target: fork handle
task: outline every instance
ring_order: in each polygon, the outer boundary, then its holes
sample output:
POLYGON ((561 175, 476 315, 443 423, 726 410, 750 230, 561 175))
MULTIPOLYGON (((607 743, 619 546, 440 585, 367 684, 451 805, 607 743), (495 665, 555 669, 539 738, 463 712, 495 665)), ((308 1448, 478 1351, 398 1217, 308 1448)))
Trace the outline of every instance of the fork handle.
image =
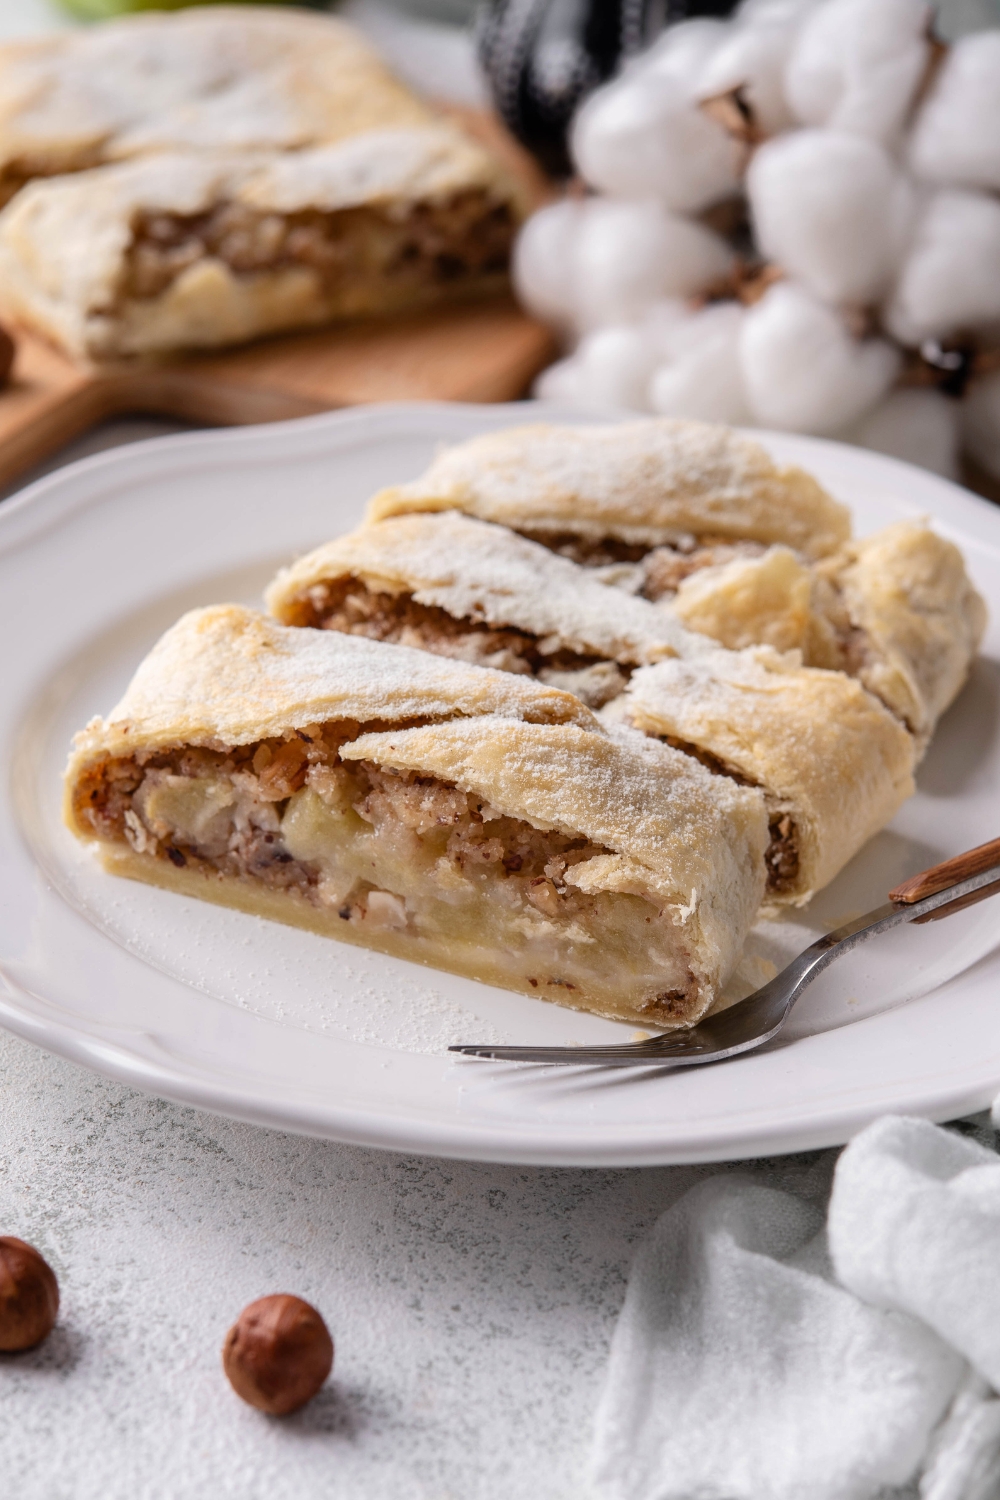
MULTIPOLYGON (((943 862, 904 881, 889 892, 889 900, 896 903, 912 904, 926 897, 937 894, 951 886, 1000 864, 1000 837, 943 862)), ((974 893, 977 899, 991 892, 991 887, 974 893)), ((940 908, 933 915, 944 915, 947 908, 940 908)))

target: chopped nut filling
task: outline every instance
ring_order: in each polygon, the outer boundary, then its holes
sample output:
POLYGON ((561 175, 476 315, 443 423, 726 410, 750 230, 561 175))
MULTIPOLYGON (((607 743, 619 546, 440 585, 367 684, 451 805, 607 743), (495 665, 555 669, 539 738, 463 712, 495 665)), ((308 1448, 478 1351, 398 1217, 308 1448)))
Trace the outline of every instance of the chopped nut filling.
POLYGON ((483 191, 468 191, 440 204, 418 204, 398 218, 379 208, 363 207, 331 211, 309 210, 286 214, 258 211, 238 202, 223 202, 206 213, 185 216, 161 212, 142 212, 136 217, 121 290, 123 298, 140 301, 158 297, 190 266, 208 257, 224 261, 237 276, 305 266, 315 272, 327 291, 393 277, 427 286, 504 272, 516 226, 510 205, 493 203, 483 191))
POLYGON ((639 543, 629 543, 613 537, 591 538, 568 532, 532 532, 528 533, 532 539, 582 566, 601 571, 609 583, 626 588, 653 602, 674 594, 686 577, 702 569, 727 563, 736 559, 761 556, 767 549, 764 544, 749 540, 735 540, 712 535, 679 534, 669 542, 654 547, 639 543))
POLYGON ((79 781, 75 796, 77 816, 105 843, 126 844, 140 856, 212 877, 226 876, 286 893, 305 907, 328 915, 323 928, 371 945, 612 1015, 641 1015, 666 1023, 685 1020, 697 1002, 698 987, 673 919, 642 896, 578 887, 573 871, 610 851, 580 835, 543 830, 497 811, 476 795, 417 772, 388 770, 368 761, 340 761, 339 750, 360 725, 310 725, 291 736, 233 749, 183 748, 105 761, 79 781))
MULTIPOLYGON (((767 872, 767 893, 772 896, 782 895, 793 889, 799 873, 798 831, 790 811, 786 808, 772 806, 769 810, 769 843, 764 855, 767 872)), ((725 776, 741 785, 755 785, 749 779, 708 750, 668 735, 658 736, 666 743, 696 759, 714 774, 725 776)))
POLYGON ((631 668, 610 661, 564 649, 543 653, 538 636, 517 629, 493 627, 478 621, 455 618, 442 608, 417 603, 410 593, 391 594, 369 590, 361 580, 349 579, 315 586, 301 602, 294 623, 400 644, 502 671, 531 676, 574 693, 592 708, 601 707, 624 690, 631 668))

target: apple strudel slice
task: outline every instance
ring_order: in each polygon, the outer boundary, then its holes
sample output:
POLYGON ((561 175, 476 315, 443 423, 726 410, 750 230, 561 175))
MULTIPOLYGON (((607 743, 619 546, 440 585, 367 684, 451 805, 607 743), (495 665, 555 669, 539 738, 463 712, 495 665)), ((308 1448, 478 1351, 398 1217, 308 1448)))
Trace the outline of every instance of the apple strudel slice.
POLYGON ((598 708, 622 691, 632 667, 701 643, 664 612, 645 601, 606 587, 583 568, 509 529, 449 511, 396 516, 338 538, 302 558, 279 574, 265 594, 269 611, 284 624, 327 629, 395 642, 518 674, 530 675, 575 693, 591 707, 598 708))
POLYGON ((602 577, 652 597, 698 568, 742 555, 759 555, 772 543, 783 543, 809 559, 828 555, 850 536, 849 513, 801 468, 778 468, 758 443, 730 428, 696 421, 652 418, 614 425, 568 426, 535 425, 486 434, 443 451, 418 480, 381 491, 369 504, 369 520, 407 512, 453 509, 517 530, 586 566, 601 568, 602 577))
POLYGON ((149 654, 117 708, 78 735, 66 774, 67 822, 78 837, 96 842, 110 871, 606 1016, 664 1025, 692 1022, 705 1012, 735 963, 761 897, 767 821, 761 793, 710 773, 686 755, 636 735, 612 736, 576 698, 532 680, 361 638, 284 627, 233 605, 185 616, 149 654))
POLYGON ((435 114, 392 75, 361 33, 337 19, 286 7, 203 6, 173 14, 149 13, 104 21, 101 25, 5 43, 0 49, 0 205, 31 179, 65 174, 160 151, 297 151, 371 130, 423 127, 433 122, 435 114))
POLYGON ((665 660, 635 672, 625 692, 604 711, 606 716, 699 756, 720 774, 762 788, 769 810, 770 838, 767 854, 769 903, 801 905, 832 879, 870 837, 885 825, 914 790, 915 743, 905 727, 857 681, 839 672, 800 667, 794 657, 761 646, 737 652, 719 650, 693 658, 665 660))
POLYGON ((484 150, 449 123, 433 122, 422 127, 373 129, 326 146, 263 157, 216 150, 162 153, 28 185, 0 212, 0 308, 10 319, 38 331, 81 359, 96 361, 234 344, 267 334, 315 326, 346 317, 383 313, 498 289, 505 284, 508 253, 521 212, 517 186, 484 150))

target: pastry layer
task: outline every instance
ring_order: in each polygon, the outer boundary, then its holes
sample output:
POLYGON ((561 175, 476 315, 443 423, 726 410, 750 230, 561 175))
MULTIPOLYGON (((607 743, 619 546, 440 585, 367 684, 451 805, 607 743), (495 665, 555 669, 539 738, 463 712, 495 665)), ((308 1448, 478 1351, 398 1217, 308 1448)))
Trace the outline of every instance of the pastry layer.
POLYGON ((107 723, 97 719, 78 737, 66 778, 67 822, 78 836, 99 843, 109 869, 601 1014, 673 1025, 703 1015, 734 964, 762 893, 766 816, 761 794, 707 773, 687 756, 636 736, 616 740, 574 699, 526 680, 400 648, 323 632, 289 630, 233 609, 194 612, 155 647, 107 723))
POLYGON ((632 666, 699 644, 662 611, 643 601, 612 591, 576 565, 510 530, 450 512, 395 517, 361 528, 314 551, 280 573, 266 593, 268 608, 287 624, 325 628, 397 642, 516 673, 530 674, 575 692, 595 708, 620 692, 632 666))
POLYGON ((736 652, 719 651, 700 658, 664 661, 636 672, 624 694, 606 712, 644 732, 710 758, 720 771, 764 790, 769 807, 771 828, 768 893, 771 901, 800 905, 831 880, 872 835, 884 826, 914 790, 915 745, 905 727, 856 681, 840 673, 800 667, 794 659, 762 647, 736 652))
POLYGON ((757 558, 739 558, 689 575, 669 602, 672 611, 684 625, 734 649, 760 642, 784 651, 798 649, 807 665, 844 671, 857 678, 907 726, 924 748, 939 718, 965 682, 986 625, 986 606, 969 579, 960 551, 922 522, 902 521, 844 547, 811 568, 785 547, 772 547, 757 558))
POLYGON ((597 727, 593 714, 572 695, 529 679, 493 672, 401 648, 389 650, 369 640, 287 628, 240 605, 220 605, 188 612, 160 639, 137 669, 122 699, 106 719, 96 718, 77 735, 68 773, 71 777, 95 755, 121 756, 167 744, 240 745, 290 733, 318 720, 408 722, 483 715, 597 727))
POLYGON ((847 546, 816 569, 820 579, 829 589, 819 600, 820 611, 832 626, 845 657, 845 665, 909 727, 923 748, 940 718, 965 683, 987 624, 987 605, 970 580, 960 550, 922 522, 903 521, 847 546))
POLYGON ((131 15, 94 26, 0 46, 0 204, 34 176, 52 176, 164 150, 297 150, 336 141, 364 131, 427 126, 435 116, 395 78, 359 33, 336 19, 289 8, 207 6, 172 14, 131 15))
MULTIPOLYGON (((702 536, 724 541, 782 542, 810 557, 826 556, 850 536, 848 510, 831 498, 813 478, 798 468, 777 468, 760 445, 732 429, 701 422, 669 419, 649 419, 610 426, 563 427, 539 425, 486 434, 444 451, 419 480, 379 492, 370 503, 369 518, 376 521, 403 512, 456 509, 564 547, 573 539, 607 548, 609 540, 631 549, 631 555, 610 561, 637 561, 655 546, 694 547, 702 536)), ((584 548, 574 560, 593 561, 584 548)))
POLYGON ((96 360, 194 347, 213 347, 348 316, 385 312, 501 285, 520 210, 516 190, 482 149, 449 124, 432 124, 415 128, 373 130, 329 146, 259 158, 211 150, 194 155, 167 153, 28 185, 0 215, 0 306, 8 316, 39 330, 78 356, 96 360))

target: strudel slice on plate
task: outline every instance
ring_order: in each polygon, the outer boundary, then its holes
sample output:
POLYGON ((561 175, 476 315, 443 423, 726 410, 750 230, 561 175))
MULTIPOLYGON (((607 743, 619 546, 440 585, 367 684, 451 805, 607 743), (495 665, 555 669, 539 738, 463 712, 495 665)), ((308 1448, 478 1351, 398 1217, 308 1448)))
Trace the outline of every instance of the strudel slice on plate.
POLYGON ((604 711, 607 716, 701 757, 720 774, 763 788, 769 810, 768 903, 802 905, 831 879, 874 833, 884 826, 914 790, 915 742, 903 725, 857 681, 838 672, 799 667, 794 657, 759 646, 738 652, 719 650, 691 658, 666 660, 636 671, 624 693, 604 711))
POLYGON ((194 154, 169 152, 28 185, 0 212, 0 308, 8 317, 47 336, 79 357, 96 361, 189 348, 225 346, 269 333, 323 324, 338 318, 393 311, 503 286, 508 252, 520 212, 514 185, 486 152, 448 123, 426 126, 368 131, 327 146, 262 158, 211 149, 194 154))
POLYGON ((531 536, 592 569, 604 581, 668 608, 685 626, 733 649, 759 644, 801 652, 805 664, 854 674, 896 714, 925 746, 939 717, 964 684, 985 626, 986 606, 969 580, 961 553, 922 521, 899 522, 861 541, 850 541, 849 512, 800 469, 778 469, 757 443, 724 427, 673 419, 653 419, 606 427, 527 427, 489 434, 444 451, 419 480, 380 492, 368 507, 373 520, 410 511, 456 509, 531 536))
POLYGON ((96 719, 78 736, 66 775, 67 821, 78 837, 98 843, 106 866, 117 873, 603 1015, 665 1025, 693 1021, 705 1012, 734 965, 762 894, 767 817, 760 792, 714 775, 677 750, 634 734, 610 735, 578 699, 533 680, 366 639, 286 627, 234 605, 187 614, 152 650, 108 720, 96 719))
POLYGON ((839 672, 802 669, 796 656, 785 659, 770 650, 722 651, 704 636, 680 629, 667 610, 602 584, 588 570, 505 528, 450 512, 401 515, 361 528, 307 555, 278 576, 267 592, 268 607, 283 622, 388 640, 538 678, 576 693, 614 722, 646 706, 652 681, 660 684, 657 704, 663 723, 635 720, 717 771, 762 787, 769 806, 768 900, 803 902, 893 815, 912 788, 913 744, 908 732, 868 692, 839 672), (637 666, 680 657, 659 675, 639 673, 635 692, 618 699, 637 666))
POLYGON ((359 32, 338 20, 287 7, 205 6, 170 14, 156 13, 124 17, 93 26, 0 45, 0 205, 34 177, 59 175, 165 150, 285 151, 330 143, 364 131, 424 127, 434 120, 431 110, 393 77, 359 32))
POLYGON ((622 691, 631 669, 700 642, 665 613, 646 601, 606 587, 588 571, 509 529, 449 511, 396 516, 343 536, 313 551, 279 574, 265 595, 270 612, 284 624, 327 629, 395 642, 522 675, 530 675, 573 692, 596 709, 622 691))

